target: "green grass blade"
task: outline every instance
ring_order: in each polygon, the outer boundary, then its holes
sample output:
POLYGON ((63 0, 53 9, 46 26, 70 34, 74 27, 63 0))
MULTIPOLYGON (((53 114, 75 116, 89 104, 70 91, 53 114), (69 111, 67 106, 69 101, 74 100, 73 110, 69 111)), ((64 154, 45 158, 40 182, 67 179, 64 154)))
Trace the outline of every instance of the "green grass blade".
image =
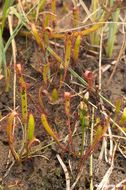
POLYGON ((8 14, 9 7, 13 4, 14 0, 5 0, 5 1, 3 9, 2 22, 2 34, 5 26, 6 19, 8 14))
MULTIPOLYGON (((113 53, 113 50, 116 38, 116 34, 118 29, 117 23, 119 19, 120 11, 119 7, 112 15, 112 22, 113 22, 115 23, 110 23, 109 26, 109 32, 108 36, 107 45, 106 52, 107 56, 111 58, 113 53)), ((114 0, 110 0, 110 6, 112 7, 115 2, 114 0)))
POLYGON ((40 0, 38 4, 38 6, 36 10, 36 21, 38 19, 39 11, 43 9, 46 2, 46 0, 40 0))
POLYGON ((3 41, 2 34, 2 30, 0 27, 0 75, 3 69, 5 77, 7 76, 6 63, 6 58, 5 54, 3 41))
MULTIPOLYGON (((110 23, 109 26, 109 33, 108 37, 107 46, 106 52, 108 57, 112 57, 112 55, 113 51, 116 38, 117 28, 118 30, 117 23, 110 23)), ((113 22, 118 22, 119 18, 120 10, 118 9, 113 15, 113 22)))

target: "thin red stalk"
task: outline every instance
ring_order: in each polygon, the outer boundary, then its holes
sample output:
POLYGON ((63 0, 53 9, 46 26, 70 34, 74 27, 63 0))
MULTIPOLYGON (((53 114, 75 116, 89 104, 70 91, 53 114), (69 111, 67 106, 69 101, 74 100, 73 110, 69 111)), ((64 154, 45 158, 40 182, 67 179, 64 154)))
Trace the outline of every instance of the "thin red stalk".
POLYGON ((70 117, 68 117, 67 123, 68 131, 68 135, 69 133, 68 137, 68 139, 69 137, 68 142, 71 148, 71 151, 74 152, 73 147, 72 134, 72 132, 70 122, 70 117))

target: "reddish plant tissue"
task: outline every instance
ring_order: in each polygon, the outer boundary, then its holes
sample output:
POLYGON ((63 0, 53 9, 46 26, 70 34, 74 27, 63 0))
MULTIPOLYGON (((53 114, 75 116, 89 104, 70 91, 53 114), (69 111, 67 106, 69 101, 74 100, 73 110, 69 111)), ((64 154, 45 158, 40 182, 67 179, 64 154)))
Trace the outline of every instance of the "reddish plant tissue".
POLYGON ((84 78, 87 82, 88 84, 88 88, 91 90, 93 88, 94 84, 94 76, 93 72, 86 70, 84 74, 84 78))
POLYGON ((4 78, 4 77, 1 73, 0 76, 0 80, 4 78))

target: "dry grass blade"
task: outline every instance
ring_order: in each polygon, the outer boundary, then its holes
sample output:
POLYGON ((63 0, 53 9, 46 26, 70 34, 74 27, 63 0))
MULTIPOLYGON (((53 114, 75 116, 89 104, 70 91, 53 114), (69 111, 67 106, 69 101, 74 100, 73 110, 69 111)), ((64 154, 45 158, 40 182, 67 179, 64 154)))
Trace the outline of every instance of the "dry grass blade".
POLYGON ((71 190, 70 185, 70 178, 68 170, 66 166, 61 158, 59 154, 56 155, 58 160, 62 167, 65 175, 66 181, 66 190, 71 190))
POLYGON ((110 176, 111 175, 114 168, 114 158, 117 147, 117 144, 116 144, 113 150, 113 152, 111 164, 110 168, 108 170, 104 176, 102 180, 98 186, 96 190, 101 190, 105 188, 107 186, 110 176))
MULTIPOLYGON (((124 187, 124 190, 125 190, 126 184, 125 186, 126 182, 126 179, 122 180, 120 183, 116 184, 116 186, 117 190, 119 190, 119 189, 124 187)), ((115 186, 114 188, 111 189, 114 190, 115 190, 115 186)))

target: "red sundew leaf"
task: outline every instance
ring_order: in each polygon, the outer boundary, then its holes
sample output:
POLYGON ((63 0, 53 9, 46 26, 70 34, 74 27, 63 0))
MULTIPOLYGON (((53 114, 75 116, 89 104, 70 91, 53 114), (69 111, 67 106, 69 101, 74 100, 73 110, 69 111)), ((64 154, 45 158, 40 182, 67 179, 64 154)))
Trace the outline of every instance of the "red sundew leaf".
POLYGON ((21 64, 17 64, 16 67, 18 73, 21 74, 22 72, 22 68, 21 64))
POLYGON ((8 118, 7 126, 6 130, 9 143, 9 147, 13 156, 16 161, 20 161, 20 158, 18 154, 15 149, 14 144, 14 138, 13 129, 14 125, 13 127, 14 118, 17 116, 17 112, 13 111, 8 118))
POLYGON ((10 115, 8 119, 7 127, 6 132, 7 130, 7 135, 9 140, 9 144, 10 142, 12 144, 14 141, 13 128, 13 123, 14 119, 17 114, 17 112, 13 111, 10 115))
POLYGON ((84 74, 84 77, 88 84, 88 88, 91 89, 93 88, 94 84, 94 77, 95 79, 93 72, 86 70, 84 74))
POLYGON ((40 140, 34 137, 29 141, 28 146, 28 148, 32 148, 30 147, 35 146, 39 144, 40 144, 40 140))
POLYGON ((71 96, 70 92, 64 92, 65 108, 65 112, 68 118, 70 115, 70 102, 71 96))

